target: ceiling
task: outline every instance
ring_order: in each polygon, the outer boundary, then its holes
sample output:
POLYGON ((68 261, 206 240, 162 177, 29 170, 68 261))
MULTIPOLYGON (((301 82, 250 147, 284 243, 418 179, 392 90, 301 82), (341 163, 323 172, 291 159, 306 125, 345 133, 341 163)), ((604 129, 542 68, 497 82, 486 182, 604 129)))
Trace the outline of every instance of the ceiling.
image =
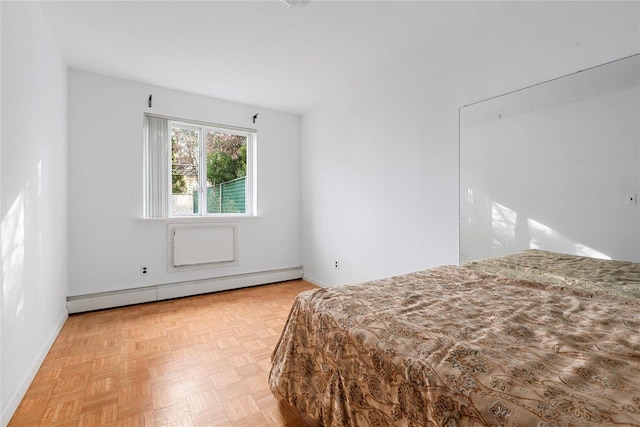
POLYGON ((41 2, 42 9, 69 68, 77 69, 296 114, 304 114, 327 97, 386 67, 455 34, 481 25, 486 28, 489 17, 495 17, 496 4, 487 2, 375 1, 341 1, 305 0, 289 7, 279 0, 253 1, 99 1, 41 2))

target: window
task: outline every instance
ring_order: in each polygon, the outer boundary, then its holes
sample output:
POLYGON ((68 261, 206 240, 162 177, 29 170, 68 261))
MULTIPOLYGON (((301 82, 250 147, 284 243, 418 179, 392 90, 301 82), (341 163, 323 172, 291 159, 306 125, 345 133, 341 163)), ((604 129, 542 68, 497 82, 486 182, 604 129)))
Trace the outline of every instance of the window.
POLYGON ((176 217, 231 214, 232 215, 250 215, 254 213, 254 169, 255 131, 210 124, 206 124, 147 115, 145 119, 145 217, 176 217))

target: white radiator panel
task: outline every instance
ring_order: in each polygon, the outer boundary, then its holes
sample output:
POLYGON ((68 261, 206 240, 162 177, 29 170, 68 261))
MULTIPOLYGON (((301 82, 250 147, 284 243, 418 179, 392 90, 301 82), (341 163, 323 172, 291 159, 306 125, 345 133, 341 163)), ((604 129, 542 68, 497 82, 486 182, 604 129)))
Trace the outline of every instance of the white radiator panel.
POLYGON ((172 257, 170 265, 176 268, 190 266, 202 266, 208 264, 236 262, 236 224, 219 224, 183 225, 169 225, 169 235, 171 243, 172 257))

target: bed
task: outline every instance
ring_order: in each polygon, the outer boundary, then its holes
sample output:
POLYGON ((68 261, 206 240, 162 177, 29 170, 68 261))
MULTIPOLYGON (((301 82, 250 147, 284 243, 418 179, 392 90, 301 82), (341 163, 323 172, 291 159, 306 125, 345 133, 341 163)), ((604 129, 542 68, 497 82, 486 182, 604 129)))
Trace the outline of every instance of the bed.
POLYGON ((269 382, 273 395, 326 426, 549 426, 594 425, 640 426, 640 264, 604 260, 532 250, 509 256, 468 263, 461 266, 445 266, 362 284, 302 292, 296 299, 273 355, 269 382))

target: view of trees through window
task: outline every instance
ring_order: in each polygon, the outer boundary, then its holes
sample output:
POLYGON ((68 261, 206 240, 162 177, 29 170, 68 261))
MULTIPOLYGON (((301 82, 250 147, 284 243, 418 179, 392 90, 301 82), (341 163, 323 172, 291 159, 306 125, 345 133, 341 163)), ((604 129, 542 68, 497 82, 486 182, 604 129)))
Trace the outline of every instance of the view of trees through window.
POLYGON ((176 216, 204 213, 245 213, 245 202, 247 166, 247 136, 230 133, 225 133, 206 128, 172 125, 171 130, 172 193, 172 214, 176 216), (201 183, 202 175, 206 183, 201 183), (200 190, 206 184, 206 189, 200 190), (203 209, 199 209, 202 203, 203 209))

